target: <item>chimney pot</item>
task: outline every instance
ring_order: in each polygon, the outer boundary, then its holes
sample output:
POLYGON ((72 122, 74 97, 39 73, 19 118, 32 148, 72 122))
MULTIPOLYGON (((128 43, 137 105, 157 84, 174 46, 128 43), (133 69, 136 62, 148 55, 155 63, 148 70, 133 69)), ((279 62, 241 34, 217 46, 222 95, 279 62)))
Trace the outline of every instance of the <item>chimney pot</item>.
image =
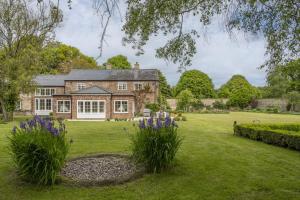
POLYGON ((134 69, 137 70, 141 69, 140 68, 140 66, 138 62, 137 61, 134 65, 134 69))
POLYGON ((106 69, 109 70, 111 70, 112 69, 112 65, 109 63, 106 64, 106 69))

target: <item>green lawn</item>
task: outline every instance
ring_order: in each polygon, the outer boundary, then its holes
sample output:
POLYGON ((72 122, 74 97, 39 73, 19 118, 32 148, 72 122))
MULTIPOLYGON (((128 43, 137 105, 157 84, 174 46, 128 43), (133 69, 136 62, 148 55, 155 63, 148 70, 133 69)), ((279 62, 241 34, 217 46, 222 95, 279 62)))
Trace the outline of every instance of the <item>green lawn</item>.
MULTIPOLYGON (((177 156, 176 167, 169 172, 155 175, 147 175, 142 178, 132 182, 117 186, 80 188, 64 185, 57 185, 52 188, 46 187, 39 187, 20 182, 16 177, 13 165, 7 150, 7 136, 14 123, 0 125, 0 199, 26 199, 35 200, 52 199, 56 200, 63 199, 170 199, 213 199, 265 199, 300 199, 300 152, 269 145, 247 139, 234 136, 232 128, 233 121, 244 122, 251 122, 256 119, 265 122, 300 122, 300 115, 265 114, 255 113, 232 113, 230 114, 186 114, 188 121, 179 123, 179 132, 184 138, 183 144, 177 156)), ((130 122, 67 122, 68 134, 74 141, 70 151, 69 157, 102 152, 129 152, 129 135, 133 132, 134 128, 130 122), (125 133, 124 128, 125 126, 129 131, 125 133)))

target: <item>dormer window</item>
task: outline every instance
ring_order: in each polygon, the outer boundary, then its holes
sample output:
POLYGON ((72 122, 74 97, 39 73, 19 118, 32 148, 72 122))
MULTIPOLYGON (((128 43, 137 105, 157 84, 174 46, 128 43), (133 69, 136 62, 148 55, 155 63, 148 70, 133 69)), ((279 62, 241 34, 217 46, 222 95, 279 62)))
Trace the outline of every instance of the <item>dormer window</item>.
POLYGON ((127 83, 125 82, 118 82, 118 90, 127 90, 127 83))
POLYGON ((141 83, 134 83, 134 90, 139 91, 137 90, 142 90, 143 88, 143 84, 141 83))
POLYGON ((77 90, 81 90, 86 88, 86 87, 85 83, 77 83, 77 90))

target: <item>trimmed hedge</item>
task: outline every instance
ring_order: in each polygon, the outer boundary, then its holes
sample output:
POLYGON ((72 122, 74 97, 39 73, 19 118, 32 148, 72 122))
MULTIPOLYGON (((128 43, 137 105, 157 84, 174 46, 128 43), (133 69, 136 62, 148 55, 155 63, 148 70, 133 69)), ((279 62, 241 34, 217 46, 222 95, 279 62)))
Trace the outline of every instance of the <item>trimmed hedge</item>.
POLYGON ((300 124, 243 124, 237 125, 235 122, 234 127, 234 135, 245 137, 250 139, 264 142, 268 144, 271 144, 283 147, 292 148, 290 149, 300 150, 300 124))

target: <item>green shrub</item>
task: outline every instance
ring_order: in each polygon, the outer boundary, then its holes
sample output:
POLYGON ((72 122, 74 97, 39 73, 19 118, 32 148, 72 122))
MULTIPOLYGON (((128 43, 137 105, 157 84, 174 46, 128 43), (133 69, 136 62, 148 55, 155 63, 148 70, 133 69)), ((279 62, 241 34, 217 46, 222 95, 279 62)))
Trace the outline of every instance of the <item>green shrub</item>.
POLYGON ((213 104, 213 108, 222 110, 226 109, 226 104, 221 101, 215 101, 213 104))
POLYGON ((58 128, 54 126, 54 121, 45 120, 37 116, 31 120, 26 122, 21 122, 19 128, 13 127, 12 134, 9 138, 10 144, 10 150, 18 171, 18 174, 27 181, 43 185, 50 185, 54 184, 58 174, 65 163, 65 159, 68 152, 69 145, 65 136, 66 133, 65 126, 62 121, 59 122, 59 126, 58 128))
POLYGON ((170 166, 175 157, 176 153, 180 146, 182 140, 177 134, 177 126, 174 120, 172 121, 170 117, 166 117, 164 121, 157 119, 156 123, 153 122, 153 118, 148 119, 146 123, 145 120, 141 120, 139 124, 139 128, 137 132, 132 139, 132 151, 133 157, 137 162, 145 164, 147 171, 156 173, 160 172, 170 166))
POLYGON ((182 121, 187 121, 187 120, 186 116, 182 116, 181 120, 182 118, 182 121))
POLYGON ((176 116, 175 118, 174 116, 174 121, 180 121, 182 119, 178 116, 176 116))
POLYGON ((160 109, 160 105, 156 103, 149 103, 145 105, 145 108, 149 109, 153 112, 158 112, 160 109))
POLYGON ((235 125, 234 128, 234 133, 235 135, 245 137, 253 140, 262 141, 266 143, 284 147, 292 148, 293 149, 300 150, 300 124, 243 124, 239 125, 235 125))

